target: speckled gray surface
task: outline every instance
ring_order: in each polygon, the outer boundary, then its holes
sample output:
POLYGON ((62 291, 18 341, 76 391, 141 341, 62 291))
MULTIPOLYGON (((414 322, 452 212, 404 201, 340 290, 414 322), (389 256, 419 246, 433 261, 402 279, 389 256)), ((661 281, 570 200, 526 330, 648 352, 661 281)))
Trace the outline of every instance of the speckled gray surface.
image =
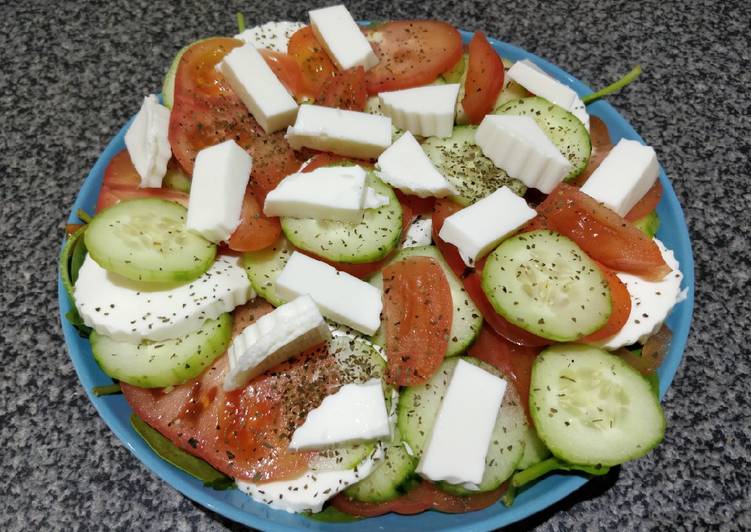
MULTIPOLYGON (((751 528, 751 390, 748 339, 751 214, 751 168, 749 164, 750 4, 744 1, 691 2, 667 1, 544 2, 532 0, 497 2, 435 2, 406 0, 398 2, 350 1, 351 12, 363 18, 443 17, 464 28, 479 29, 539 54, 594 86, 604 85, 638 61, 647 73, 634 85, 610 100, 657 151, 685 208, 693 240, 697 274, 695 318, 685 358, 664 404, 669 426, 664 444, 647 457, 630 464, 518 526, 540 530, 619 529, 690 530, 751 528)), ((0 530, 66 529, 218 530, 240 528, 191 502, 151 474, 120 444, 89 404, 67 356, 57 318, 55 281, 57 253, 65 217, 80 185, 106 143, 136 109, 142 94, 159 89, 163 73, 178 47, 201 36, 234 32, 233 12, 243 10, 251 23, 272 19, 304 19, 307 6, 293 2, 185 2, 161 4, 145 0, 88 3, 86 2, 3 2, 0 8, 0 214, 2 236, 0 310, 2 316, 0 400, 0 461, 4 484, 0 492, 0 530)))

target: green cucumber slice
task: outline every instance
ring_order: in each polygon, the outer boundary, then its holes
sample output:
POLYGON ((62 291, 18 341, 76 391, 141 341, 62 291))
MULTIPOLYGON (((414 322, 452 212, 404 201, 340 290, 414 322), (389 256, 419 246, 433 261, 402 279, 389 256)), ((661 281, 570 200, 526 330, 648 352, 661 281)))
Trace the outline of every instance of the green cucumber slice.
POLYGON ((213 320, 207 320, 199 330, 179 338, 161 341, 143 341, 138 344, 117 341, 93 331, 90 337, 92 351, 95 359, 104 372, 110 377, 129 384, 145 388, 158 388, 180 384, 197 376, 225 351, 230 342, 232 327, 232 319, 230 314, 226 313, 213 320))
POLYGON ((495 109, 494 114, 516 115, 529 116, 534 119, 542 130, 572 165, 572 169, 565 179, 569 180, 581 173, 588 163, 591 152, 591 142, 589 134, 585 126, 577 117, 560 107, 540 97, 528 97, 510 101, 495 109))
MULTIPOLYGON (((397 424, 403 439, 407 443, 418 458, 422 455, 455 367, 460 357, 445 360, 431 380, 424 384, 403 389, 399 400, 397 424)), ((495 489, 513 474, 523 454, 525 432, 527 424, 519 396, 514 386, 508 386, 496 422, 486 460, 486 467, 482 481, 478 487, 480 491, 489 491, 495 489)), ((464 487, 441 482, 438 486, 447 491, 461 495, 468 495, 479 490, 468 490, 464 487)), ((461 359, 476 365, 483 369, 503 378, 503 374, 495 368, 481 361, 471 357, 461 357, 461 359)))
POLYGON ((493 162, 483 154, 479 147, 475 143, 476 126, 458 126, 453 129, 452 136, 446 138, 430 137, 421 145, 435 167, 458 189, 458 195, 451 198, 466 207, 489 195, 504 185, 512 189, 516 194, 523 195, 526 191, 526 186, 518 180, 508 176, 504 170, 497 168, 493 162))
MULTIPOLYGON (((461 282, 453 272, 435 246, 420 246, 422 247, 406 248, 401 250, 390 263, 400 261, 412 256, 424 256, 433 258, 438 262, 444 271, 450 288, 454 310, 452 320, 448 350, 445 356, 450 357, 458 355, 466 351, 478 336, 482 326, 483 320, 480 312, 472 300, 468 295, 461 282)), ((381 346, 385 345, 385 331, 382 326, 372 339, 374 343, 381 346)), ((378 272, 368 281, 373 285, 379 288, 383 287, 383 278, 382 273, 378 272)))
POLYGON ((659 229, 660 225, 660 221, 659 217, 656 212, 657 211, 653 211, 648 214, 633 223, 636 227, 644 233, 651 238, 653 238, 659 229))
POLYGON ((102 268, 136 281, 174 283, 191 281, 203 274, 213 263, 216 253, 216 245, 186 228, 187 209, 178 203, 156 198, 141 198, 123 201, 97 214, 90 223, 84 237, 89 254, 102 268))
POLYGON ((611 313, 612 306, 609 286, 600 269, 573 241, 553 231, 541 230, 516 235, 504 241, 489 255, 482 272, 482 288, 495 310, 506 319, 518 326, 541 337, 561 342, 575 340, 595 331, 606 323, 611 313))
POLYGON ((389 204, 377 209, 366 209, 362 221, 358 225, 338 221, 294 218, 288 217, 281 218, 282 229, 287 239, 296 247, 332 261, 355 264, 378 261, 390 253, 399 244, 402 228, 402 211, 401 206, 392 188, 369 172, 366 185, 373 188, 377 193, 388 197, 389 204))
POLYGON ((549 347, 537 357, 532 369, 530 393, 530 410, 539 436, 555 456, 570 463, 597 466, 613 466, 643 456, 663 440, 665 427, 665 419, 658 400, 647 380, 621 358, 595 347, 573 344, 549 347))
POLYGON ((517 466, 517 470, 523 470, 544 460, 551 455, 550 451, 541 440, 535 431, 534 427, 528 426, 525 432, 524 442, 525 442, 522 458, 517 466))
POLYGON ((183 172, 178 166, 174 168, 168 168, 167 172, 163 180, 163 187, 182 192, 189 193, 191 186, 191 179, 186 175, 183 172))
POLYGON ((271 304, 277 307, 287 302, 276 293, 276 280, 286 264, 294 249, 282 235, 275 244, 270 247, 260 251, 248 252, 243 255, 242 262, 252 286, 258 294, 271 304))

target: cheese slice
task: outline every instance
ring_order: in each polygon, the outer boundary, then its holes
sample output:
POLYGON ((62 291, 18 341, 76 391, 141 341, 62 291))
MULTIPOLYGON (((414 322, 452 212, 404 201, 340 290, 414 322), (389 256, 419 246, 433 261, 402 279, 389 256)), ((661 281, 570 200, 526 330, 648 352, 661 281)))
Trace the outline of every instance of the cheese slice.
POLYGON ((127 150, 135 168, 141 179, 139 186, 143 188, 160 188, 167 169, 167 164, 171 156, 171 149, 168 137, 170 114, 170 110, 158 102, 156 96, 150 95, 145 98, 141 107, 125 135, 125 142, 127 150))
POLYGON ((340 70, 344 70, 358 66, 362 66, 366 71, 378 64, 379 60, 368 41, 346 7, 342 4, 309 11, 310 24, 316 36, 323 46, 330 57, 340 70))
POLYGON ((394 125, 399 128, 408 130, 415 135, 445 137, 451 136, 453 128, 456 105, 460 84, 440 84, 380 93, 379 96, 383 113, 391 118, 394 125))

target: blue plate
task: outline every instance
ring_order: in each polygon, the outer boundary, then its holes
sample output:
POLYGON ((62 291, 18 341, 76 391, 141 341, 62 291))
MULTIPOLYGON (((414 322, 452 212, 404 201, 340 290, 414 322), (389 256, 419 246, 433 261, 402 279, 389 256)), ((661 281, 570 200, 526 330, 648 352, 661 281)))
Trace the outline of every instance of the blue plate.
MULTIPOLYGON (((129 421, 131 410, 121 395, 97 397, 92 394, 92 387, 112 383, 94 361, 88 341, 81 338, 64 317, 71 306, 62 284, 58 280, 58 293, 62 327, 70 355, 83 387, 102 418, 131 452, 158 476, 188 497, 207 508, 237 522, 270 531, 281 531, 305 529, 330 530, 356 529, 360 531, 396 530, 492 530, 520 520, 544 509, 584 485, 587 478, 574 475, 552 475, 523 491, 509 509, 499 503, 479 512, 455 515, 430 511, 416 516, 401 516, 393 514, 365 520, 350 525, 316 522, 302 516, 273 510, 255 502, 237 490, 217 491, 203 487, 202 483, 161 460, 133 430, 129 421)), ((662 223, 657 235, 675 254, 684 276, 683 283, 688 290, 688 297, 675 308, 667 323, 674 333, 669 353, 658 371, 661 397, 665 394, 681 361, 690 327, 693 305, 694 269, 689 235, 681 207, 662 167, 659 176, 665 192, 657 210, 662 223)), ((125 125, 108 145, 87 177, 73 207, 69 220, 76 223, 76 209, 93 212, 105 169, 112 157, 124 148, 125 125)), ((490 39, 493 46, 505 58, 512 60, 530 59, 550 74, 583 95, 593 92, 587 85, 550 63, 513 45, 490 39)), ((608 103, 601 100, 589 106, 590 114, 597 115, 607 124, 614 143, 623 137, 644 142, 627 121, 608 103)), ((461 32, 465 42, 471 38, 471 32, 461 32)))

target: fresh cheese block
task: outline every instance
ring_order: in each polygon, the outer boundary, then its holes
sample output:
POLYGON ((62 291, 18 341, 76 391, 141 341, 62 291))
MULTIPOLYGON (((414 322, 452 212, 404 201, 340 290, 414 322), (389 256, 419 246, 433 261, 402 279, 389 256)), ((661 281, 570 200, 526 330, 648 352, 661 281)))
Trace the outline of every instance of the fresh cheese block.
POLYGON ((324 316, 368 335, 374 334, 380 326, 380 316, 382 308, 381 290, 347 273, 338 271, 334 267, 296 251, 290 257, 282 271, 276 279, 276 290, 278 295, 287 301, 304 294, 309 294, 316 303, 324 316))
POLYGON ((379 93, 382 112, 391 118, 395 126, 409 131, 416 135, 426 136, 449 137, 452 133, 457 97, 460 88, 460 84, 443 84, 441 85, 430 85, 419 87, 379 93))
POLYGON ((507 236, 536 216, 536 211, 528 206, 525 200, 514 193, 510 188, 503 186, 490 195, 470 206, 458 211, 446 219, 439 233, 441 239, 456 246, 464 262, 471 267, 475 265, 477 261, 491 250, 507 236))
POLYGON ((561 107, 575 115, 585 126, 589 132, 589 115, 586 110, 586 106, 574 90, 550 76, 530 60, 524 59, 513 64, 507 73, 508 77, 535 95, 543 98, 561 107))
POLYGON ((252 168, 252 157, 231 139, 220 144, 202 149, 196 156, 191 185, 186 226, 213 242, 227 241, 240 222, 243 199, 252 168))
POLYGON ((171 156, 171 148, 168 138, 170 111, 167 107, 160 105, 155 95, 150 95, 145 98, 141 107, 125 135, 125 144, 133 165, 141 178, 140 187, 145 188, 160 188, 167 169, 167 164, 171 156))
POLYGON ((271 133, 286 127, 294 122, 298 109, 298 105, 279 80, 255 47, 249 43, 233 50, 225 56, 219 66, 220 71, 226 78, 233 90, 242 101, 256 120, 267 133, 271 133))
MULTIPOLYGON (((269 216, 287 216, 299 218, 312 218, 326 220, 335 220, 352 223, 361 223, 368 192, 366 184, 367 173, 361 166, 337 166, 333 167, 321 167, 306 173, 295 173, 284 178, 266 197, 264 205, 264 215, 269 216)), ((373 190, 371 202, 378 202, 378 195, 373 190)))
POLYGON ((427 246, 431 245, 432 241, 432 218, 428 215, 418 215, 409 227, 403 242, 402 247, 405 248, 427 246))
POLYGON ((667 249, 661 241, 654 239, 661 252, 663 259, 672 271, 659 281, 648 281, 632 274, 620 272, 616 274, 626 287, 631 299, 631 309, 628 320, 622 329, 615 335, 599 343, 604 349, 613 350, 645 341, 647 337, 657 332, 673 308, 683 298, 681 288, 682 274, 679 268, 679 264, 674 255, 673 251, 667 249))
POLYGON ((110 337, 117 341, 136 343, 146 340, 159 341, 186 335, 199 329, 206 319, 213 319, 245 303, 255 296, 244 270, 235 257, 219 257, 207 271, 191 283, 179 286, 137 282, 106 271, 88 255, 80 269, 74 290, 75 305, 85 324, 100 334, 110 337))
POLYGON ((325 398, 319 406, 309 412, 304 423, 295 430, 289 445, 291 450, 317 449, 329 447, 337 444, 361 442, 388 437, 390 433, 389 417, 387 412, 382 385, 380 379, 372 379, 362 384, 355 383, 345 384, 335 393, 325 398))
POLYGON ((303 22, 279 21, 272 21, 247 29, 233 37, 259 49, 267 49, 286 54, 288 50, 288 45, 290 37, 297 31, 305 26, 303 22))
POLYGON ((349 12, 343 4, 309 11, 310 24, 316 36, 334 63, 342 70, 360 66, 367 70, 376 65, 379 61, 370 44, 349 12))
POLYGON ((288 359, 331 338, 330 328, 310 296, 304 295, 278 307, 248 326, 234 338, 228 350, 229 370, 225 376, 224 389, 228 391, 241 388, 252 379, 288 359))
POLYGON ((423 198, 432 196, 443 197, 457 194, 457 190, 434 166, 420 145, 408 130, 378 157, 379 177, 388 184, 408 194, 416 195, 423 198))
POLYGON ((637 141, 621 139, 582 186, 581 191, 610 208, 622 216, 626 215, 654 184, 658 177, 659 168, 655 151, 652 147, 646 146, 637 141))
POLYGON ((485 155, 498 167, 506 171, 508 175, 521 181, 529 187, 535 188, 546 194, 551 192, 566 176, 571 170, 571 165, 531 116, 511 115, 486 115, 475 133, 475 141, 485 155))
POLYGON ((328 151, 342 156, 366 159, 378 157, 391 143, 391 118, 366 113, 308 104, 300 106, 294 125, 288 128, 286 137, 290 145, 296 150, 306 147, 322 151, 328 151))
POLYGON ((240 490, 249 495, 257 502, 267 505, 271 508, 292 513, 311 512, 316 513, 321 511, 324 503, 349 486, 367 477, 383 459, 384 453, 384 446, 379 442, 372 453, 354 468, 339 470, 309 470, 296 479, 259 483, 255 483, 238 480, 237 485, 240 490))
POLYGON ((418 474, 432 481, 444 481, 454 484, 467 484, 478 485, 482 480, 485 469, 485 460, 490 444, 492 434, 506 389, 506 381, 477 366, 460 359, 455 368, 433 426, 425 449, 416 470, 418 474))

